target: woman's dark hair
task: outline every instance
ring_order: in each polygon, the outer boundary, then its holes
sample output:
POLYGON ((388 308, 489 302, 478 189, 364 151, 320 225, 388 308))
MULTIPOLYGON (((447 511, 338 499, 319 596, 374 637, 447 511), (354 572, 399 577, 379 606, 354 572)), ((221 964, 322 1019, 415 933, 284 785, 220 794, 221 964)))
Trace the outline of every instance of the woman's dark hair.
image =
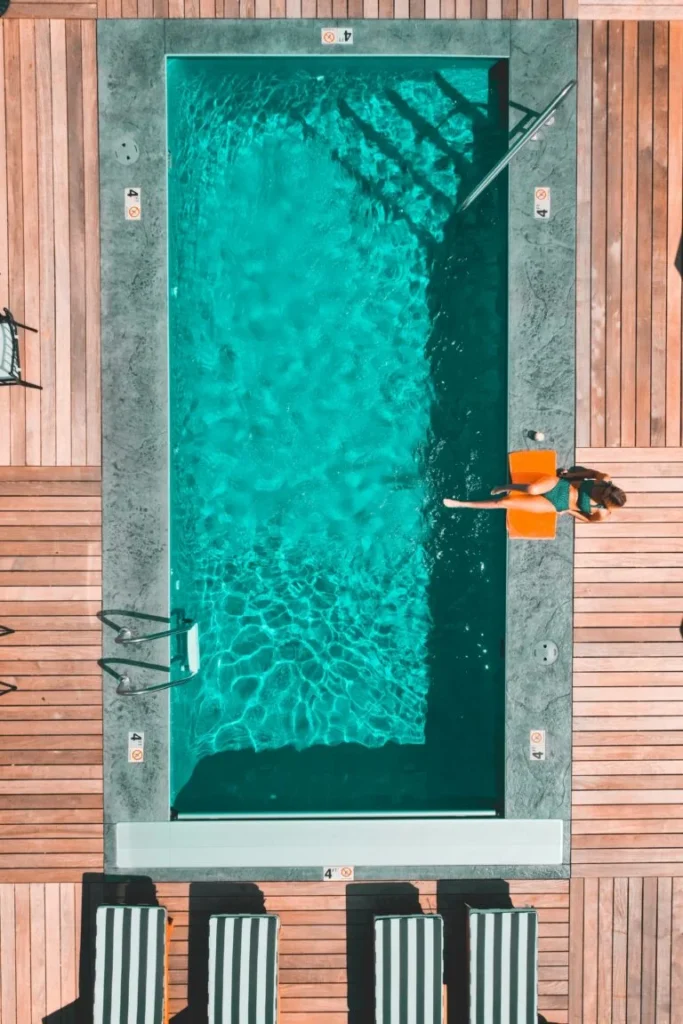
POLYGON ((600 500, 604 507, 608 509, 622 507, 627 503, 627 497, 624 491, 611 482, 606 482, 603 486, 600 500))

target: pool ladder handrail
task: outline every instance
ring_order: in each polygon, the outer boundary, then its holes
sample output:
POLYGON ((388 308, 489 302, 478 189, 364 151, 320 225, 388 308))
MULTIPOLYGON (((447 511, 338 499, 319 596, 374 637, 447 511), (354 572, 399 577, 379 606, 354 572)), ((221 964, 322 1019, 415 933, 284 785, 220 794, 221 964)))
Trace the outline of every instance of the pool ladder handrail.
POLYGON ((552 115, 576 85, 576 80, 571 80, 554 98, 541 114, 537 116, 508 151, 481 180, 477 186, 470 192, 456 210, 457 214, 464 212, 474 201, 499 175, 508 165, 514 157, 526 144, 546 123, 552 115))
MULTIPOLYGON (((196 676, 200 668, 199 626, 194 620, 188 619, 182 621, 179 625, 169 629, 149 634, 135 635, 129 628, 110 624, 119 631, 114 639, 117 644, 128 646, 179 636, 185 636, 185 662, 187 666, 187 674, 180 678, 167 680, 161 683, 135 687, 127 672, 118 672, 110 666, 130 663, 125 660, 116 658, 103 659, 102 665, 115 676, 118 682, 116 693, 125 696, 156 692, 187 683, 196 676)), ((161 672, 164 668, 157 666, 147 666, 161 672)), ((159 617, 149 616, 158 622, 159 617)), ((146 667, 143 662, 139 667, 146 667)))

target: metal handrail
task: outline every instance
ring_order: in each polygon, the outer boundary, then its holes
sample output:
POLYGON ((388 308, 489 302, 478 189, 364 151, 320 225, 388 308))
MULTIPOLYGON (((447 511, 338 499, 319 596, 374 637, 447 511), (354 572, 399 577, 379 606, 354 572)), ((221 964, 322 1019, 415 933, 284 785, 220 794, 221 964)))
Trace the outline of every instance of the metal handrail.
MULTIPOLYGON (((115 678, 118 683, 116 690, 117 694, 123 696, 139 695, 163 690, 183 684, 196 677, 193 673, 176 680, 169 680, 159 683, 135 687, 128 673, 115 671, 111 666, 119 663, 128 664, 117 659, 103 659, 102 664, 115 678)), ((141 663, 139 667, 148 668, 145 664, 141 663)))
MULTIPOLYGON (((117 671, 113 665, 131 665, 156 671, 172 672, 170 667, 143 662, 132 661, 122 658, 103 658, 100 662, 101 666, 117 680, 117 695, 126 696, 155 692, 181 685, 196 677, 200 666, 198 626, 194 620, 184 618, 178 626, 149 634, 135 636, 129 628, 118 625, 110 619, 106 619, 103 612, 103 621, 118 631, 114 639, 118 645, 136 645, 177 636, 188 637, 183 664, 187 674, 178 679, 166 679, 162 682, 148 685, 135 685, 126 671, 117 671)), ((153 616, 130 612, 118 612, 131 616, 170 624, 173 620, 165 617, 153 616)))
POLYGON ((509 150, 466 197, 464 201, 457 208, 456 213, 463 213, 508 165, 513 158, 543 125, 560 105, 575 86, 577 80, 572 80, 563 88, 545 109, 532 123, 509 150))
POLYGON ((122 627, 115 638, 115 642, 120 644, 127 645, 139 644, 150 641, 166 638, 183 633, 188 633, 194 624, 191 620, 190 622, 175 628, 156 633, 136 636, 132 634, 129 629, 122 627))

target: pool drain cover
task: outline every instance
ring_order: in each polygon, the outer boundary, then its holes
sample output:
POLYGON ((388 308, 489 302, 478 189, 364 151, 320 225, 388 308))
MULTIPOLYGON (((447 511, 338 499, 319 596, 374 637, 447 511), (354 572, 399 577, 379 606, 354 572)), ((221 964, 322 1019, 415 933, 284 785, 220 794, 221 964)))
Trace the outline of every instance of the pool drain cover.
POLYGON ((558 657, 559 652, 557 644, 550 640, 543 640, 536 644, 533 651, 534 659, 539 663, 546 666, 555 663, 558 657))
POLYGON ((115 144, 115 155, 118 162, 125 165, 137 162, 139 155, 139 147, 132 135, 126 135, 119 138, 115 144))

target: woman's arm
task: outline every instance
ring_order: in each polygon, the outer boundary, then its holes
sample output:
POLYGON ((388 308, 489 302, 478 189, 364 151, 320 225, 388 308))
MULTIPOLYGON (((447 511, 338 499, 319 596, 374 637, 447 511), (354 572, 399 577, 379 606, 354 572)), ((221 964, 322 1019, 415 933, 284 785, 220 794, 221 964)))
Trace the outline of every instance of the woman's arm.
POLYGON ((569 515, 582 522, 599 522, 608 519, 611 514, 610 509, 595 509, 588 515, 576 509, 569 509, 558 513, 558 515, 569 515))
POLYGON ((579 481, 589 479, 600 481, 611 481, 611 476, 607 473, 579 466, 575 466, 570 468, 558 470, 558 476, 568 480, 575 480, 579 481))

